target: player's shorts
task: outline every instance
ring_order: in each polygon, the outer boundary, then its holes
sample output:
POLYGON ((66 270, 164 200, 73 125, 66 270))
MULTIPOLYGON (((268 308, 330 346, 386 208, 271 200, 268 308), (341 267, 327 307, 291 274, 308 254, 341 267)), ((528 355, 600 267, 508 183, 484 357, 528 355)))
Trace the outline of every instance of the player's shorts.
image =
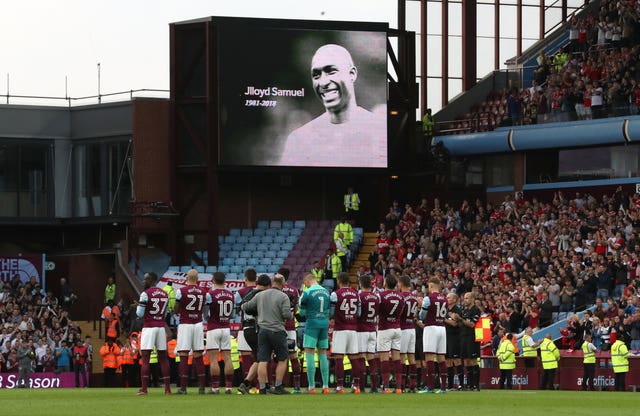
POLYGON ((163 327, 143 327, 141 333, 140 338, 140 348, 142 351, 147 350, 152 350, 155 348, 159 351, 167 351, 167 344, 165 328, 163 327))
POLYGON ((329 345, 328 338, 328 327, 322 328, 310 328, 306 327, 303 339, 303 347, 315 349, 316 348, 324 349, 328 349, 329 345))
POLYGON ((176 351, 200 351, 204 350, 204 341, 203 324, 201 323, 189 324, 180 324, 178 327, 176 346, 176 351))
POLYGON ((460 337, 460 354, 461 358, 466 359, 476 359, 480 357, 480 343, 475 341, 474 337, 460 337))
POLYGON ((287 330, 287 344, 288 350, 290 354, 296 353, 298 351, 297 344, 297 331, 295 330, 287 330))
POLYGON ((392 350, 400 351, 401 337, 401 332, 400 328, 393 328, 391 329, 379 330, 377 340, 377 352, 388 352, 392 350))
POLYGON ((376 353, 377 341, 377 334, 374 330, 370 332, 357 332, 358 338, 358 349, 360 353, 368 353, 372 354, 376 353))
POLYGON ((207 350, 213 350, 230 351, 231 349, 230 328, 217 328, 207 332, 207 350))
POLYGON ((460 352, 460 343, 459 336, 452 336, 450 335, 446 337, 447 343, 447 347, 446 358, 452 359, 461 357, 460 352))
POLYGON ((244 334, 244 330, 239 330, 237 335, 238 347, 238 351, 240 351, 251 352, 252 350, 251 346, 249 344, 246 339, 244 334))
POLYGON ((446 330, 444 326, 425 326, 423 334, 423 350, 425 354, 437 354, 446 355, 446 330))
POLYGON ((402 354, 406 353, 411 354, 415 354, 416 334, 415 329, 402 329, 401 332, 400 353, 402 354))
POLYGON ((332 344, 332 353, 339 354, 359 354, 358 333, 354 330, 340 330, 338 331, 334 331, 333 335, 332 344))
POLYGON ((271 362, 272 352, 276 361, 283 361, 289 357, 287 346, 287 334, 285 330, 273 331, 263 328, 258 330, 258 343, 257 362, 271 362))

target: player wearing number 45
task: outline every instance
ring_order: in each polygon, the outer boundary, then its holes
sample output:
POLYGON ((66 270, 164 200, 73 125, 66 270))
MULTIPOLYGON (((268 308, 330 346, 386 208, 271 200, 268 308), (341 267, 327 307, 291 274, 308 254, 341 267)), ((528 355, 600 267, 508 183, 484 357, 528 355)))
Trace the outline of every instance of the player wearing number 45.
POLYGON ((192 269, 187 272, 186 281, 186 285, 180 288, 175 294, 175 299, 179 307, 179 321, 176 348, 180 356, 179 371, 180 388, 176 394, 186 394, 187 385, 189 374, 188 358, 190 351, 193 351, 193 362, 199 381, 199 390, 200 394, 204 394, 205 374, 205 369, 202 355, 204 348, 202 316, 205 304, 211 303, 211 299, 208 293, 198 286, 198 274, 196 270, 192 269))
POLYGON ((328 44, 318 48, 311 61, 311 75, 313 89, 325 108, 325 112, 321 115, 295 130, 288 136, 279 165, 288 166, 382 167, 386 167, 387 146, 386 141, 386 124, 384 115, 373 113, 357 105, 354 85, 357 79, 358 71, 349 52, 343 46, 328 44))
POLYGON ((141 388, 137 394, 146 396, 150 375, 150 356, 152 351, 156 349, 165 389, 165 394, 170 395, 170 372, 169 363, 167 357, 167 344, 165 328, 165 317, 169 300, 167 293, 160 288, 156 287, 157 276, 154 272, 145 273, 143 281, 145 289, 140 296, 136 311, 138 317, 143 319, 143 326, 141 334, 141 343, 140 347, 142 360, 141 373, 141 388))

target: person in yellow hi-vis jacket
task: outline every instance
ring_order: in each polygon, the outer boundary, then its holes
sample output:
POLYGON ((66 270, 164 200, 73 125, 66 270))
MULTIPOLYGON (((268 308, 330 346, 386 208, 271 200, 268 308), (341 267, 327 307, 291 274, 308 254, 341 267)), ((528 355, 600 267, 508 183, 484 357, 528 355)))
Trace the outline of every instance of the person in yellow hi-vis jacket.
POLYGON ((551 338, 551 334, 547 334, 540 344, 541 361, 543 366, 543 374, 540 389, 544 390, 548 389, 553 390, 556 371, 558 367, 560 356, 559 350, 551 338))
POLYGON ((516 355, 513 343, 513 334, 508 333, 498 346, 497 355, 499 361, 500 375, 499 388, 503 390, 506 384, 507 389, 512 389, 513 370, 516 365, 516 355))
POLYGON ((611 361, 615 377, 615 391, 625 391, 626 387, 625 382, 626 374, 629 370, 629 351, 625 343, 618 338, 611 347, 611 361))

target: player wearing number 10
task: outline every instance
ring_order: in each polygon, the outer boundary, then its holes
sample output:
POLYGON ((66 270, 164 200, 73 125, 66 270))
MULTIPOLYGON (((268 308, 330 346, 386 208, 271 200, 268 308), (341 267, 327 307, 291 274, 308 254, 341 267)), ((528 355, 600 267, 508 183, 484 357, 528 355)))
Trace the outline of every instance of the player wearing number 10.
POLYGON ((226 275, 222 272, 214 272, 213 277, 214 289, 209 293, 210 299, 207 339, 207 351, 209 356, 210 362, 211 388, 210 393, 215 394, 219 393, 220 375, 220 368, 218 364, 218 354, 221 353, 224 363, 226 394, 231 394, 232 390, 233 374, 234 371, 230 353, 231 347, 230 324, 230 320, 233 314, 234 296, 232 292, 225 288, 225 281, 226 275))
POLYGON ((358 293, 350 287, 349 277, 348 273, 343 272, 338 275, 338 285, 339 289, 335 291, 330 295, 331 305, 331 316, 334 321, 334 328, 332 346, 332 353, 335 363, 336 389, 336 393, 340 394, 344 394, 344 364, 343 360, 344 354, 348 355, 352 368, 354 389, 353 393, 360 394, 360 379, 362 370, 359 366, 358 353, 357 319, 360 308, 358 293))
POLYGON ((193 351, 193 362, 199 382, 199 394, 204 394, 205 388, 205 368, 202 355, 204 349, 203 328, 202 318, 205 305, 211 302, 209 294, 204 290, 198 286, 198 272, 192 269, 187 272, 186 279, 186 285, 180 288, 175 295, 175 299, 179 306, 179 321, 176 348, 180 356, 179 370, 180 388, 176 394, 186 394, 189 374, 189 367, 188 358, 190 351, 193 351))
POLYGON ((434 391, 435 378, 435 358, 439 362, 439 366, 441 385, 441 389, 435 393, 442 393, 446 392, 446 386, 447 370, 445 357, 446 351, 446 331, 444 322, 448 314, 448 306, 446 296, 440 292, 441 286, 440 279, 433 277, 428 281, 429 295, 423 299, 422 306, 418 317, 424 322, 425 326, 423 336, 423 349, 427 366, 427 388, 419 393, 429 393, 434 391))
POLYGON ((317 348, 323 386, 323 393, 329 393, 328 387, 329 383, 329 365, 325 351, 329 348, 328 337, 330 302, 330 297, 328 291, 317 283, 314 275, 309 273, 304 276, 304 285, 309 288, 304 291, 299 300, 299 314, 305 317, 306 321, 303 344, 305 349, 305 361, 307 365, 307 372, 309 393, 315 393, 315 352, 317 348))
POLYGON ((137 395, 147 395, 147 391, 150 375, 150 355, 154 348, 157 350, 158 362, 160 366, 165 389, 165 394, 171 395, 170 384, 170 370, 167 358, 167 345, 165 327, 165 317, 169 300, 167 293, 163 290, 155 286, 157 281, 157 274, 150 272, 144 275, 144 286, 145 290, 141 293, 136 311, 136 315, 143 320, 143 326, 141 334, 141 355, 142 359, 141 374, 141 388, 137 395))

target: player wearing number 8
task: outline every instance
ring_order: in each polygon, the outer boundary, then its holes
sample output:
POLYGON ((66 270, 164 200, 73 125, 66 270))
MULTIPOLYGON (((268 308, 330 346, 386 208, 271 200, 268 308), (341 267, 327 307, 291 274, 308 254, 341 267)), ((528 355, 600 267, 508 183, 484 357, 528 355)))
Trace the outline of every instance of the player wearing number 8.
POLYGON ((420 320, 424 322, 425 326, 423 334, 423 349, 427 366, 427 388, 419 393, 427 393, 434 392, 435 378, 435 358, 439 362, 439 366, 441 385, 441 389, 435 393, 442 393, 446 392, 446 387, 447 369, 445 357, 446 351, 446 333, 444 322, 448 313, 448 308, 446 296, 440 292, 441 288, 441 283, 438 278, 433 277, 428 281, 429 295, 423 299, 422 306, 419 315, 420 320))
POLYGON ((357 319, 360 308, 358 293, 350 287, 349 277, 348 273, 342 272, 338 277, 338 285, 339 289, 332 293, 330 297, 331 303, 331 311, 330 315, 334 321, 334 328, 332 346, 332 353, 335 363, 336 389, 336 393, 340 394, 344 394, 344 364, 343 360, 344 354, 348 355, 352 368, 352 376, 354 388, 353 393, 360 394, 360 379, 362 370, 359 366, 358 353, 357 319))
POLYGON ((204 394, 205 386, 205 368, 202 355, 204 349, 203 328, 202 318, 205 305, 211 302, 209 294, 198 285, 198 274, 196 270, 192 269, 187 272, 186 281, 186 285, 180 288, 175 294, 175 299, 179 308, 179 321, 176 348, 180 356, 179 370, 180 388, 176 394, 186 394, 187 385, 189 374, 189 367, 188 358, 190 351, 193 351, 193 363, 198 377, 199 385, 199 394, 204 394))
POLYGON ((210 299, 207 328, 207 352, 209 356, 210 364, 211 386, 210 394, 216 394, 219 392, 220 378, 220 368, 218 362, 218 354, 220 353, 224 361, 225 383, 226 389, 225 393, 230 394, 232 390, 233 372, 234 371, 230 353, 231 348, 230 321, 233 315, 234 297, 233 293, 225 288, 225 281, 226 275, 222 272, 214 272, 213 277, 214 289, 209 293, 210 299))

